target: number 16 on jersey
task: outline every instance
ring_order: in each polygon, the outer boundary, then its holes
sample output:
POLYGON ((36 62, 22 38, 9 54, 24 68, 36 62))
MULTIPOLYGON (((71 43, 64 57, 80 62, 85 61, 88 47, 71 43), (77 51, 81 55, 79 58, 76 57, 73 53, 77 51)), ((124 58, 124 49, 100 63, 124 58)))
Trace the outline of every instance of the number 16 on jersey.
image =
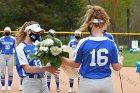
POLYGON ((108 50, 106 48, 100 49, 97 51, 97 59, 96 56, 96 52, 94 48, 90 54, 92 55, 92 57, 91 61, 90 66, 96 66, 97 65, 102 66, 106 65, 108 61, 108 57, 106 56, 108 54, 108 50), (102 55, 103 54, 104 54, 106 55, 102 55))

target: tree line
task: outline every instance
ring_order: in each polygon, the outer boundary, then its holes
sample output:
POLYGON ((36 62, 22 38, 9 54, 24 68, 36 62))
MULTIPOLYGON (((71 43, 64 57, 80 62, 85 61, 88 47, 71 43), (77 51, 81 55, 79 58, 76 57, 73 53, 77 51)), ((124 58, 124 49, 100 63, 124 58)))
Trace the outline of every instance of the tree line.
POLYGON ((139 3, 140 5, 140 0, 0 0, 0 30, 3 30, 5 26, 9 26, 14 30, 18 29, 24 22, 33 20, 39 22, 41 25, 45 30, 54 29, 58 31, 73 31, 76 29, 78 29, 81 24, 83 20, 83 16, 85 13, 86 6, 89 4, 94 4, 99 5, 105 8, 110 17, 110 25, 108 29, 108 32, 139 32, 140 28, 139 23, 140 25, 140 18, 139 11, 140 13, 140 8, 139 3))

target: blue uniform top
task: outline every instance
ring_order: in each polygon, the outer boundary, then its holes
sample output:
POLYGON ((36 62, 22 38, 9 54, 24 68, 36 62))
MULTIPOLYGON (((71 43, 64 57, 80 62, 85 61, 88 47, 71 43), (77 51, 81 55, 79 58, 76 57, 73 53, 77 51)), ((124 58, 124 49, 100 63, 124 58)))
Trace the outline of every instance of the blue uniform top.
POLYGON ((86 38, 85 38, 79 41, 74 59, 74 62, 79 63, 81 64, 80 71, 79 71, 82 76, 86 78, 93 79, 101 79, 107 77, 109 77, 111 74, 110 64, 114 64, 118 63, 118 53, 115 43, 111 40, 106 37, 88 37, 86 38))
POLYGON ((30 54, 34 54, 36 52, 35 47, 35 45, 34 44, 30 45, 24 42, 20 43, 16 48, 16 67, 18 74, 20 77, 24 77, 30 75, 37 74, 41 75, 45 73, 41 72, 43 73, 31 73, 33 74, 29 73, 26 73, 22 67, 22 65, 28 65, 38 67, 42 67, 42 65, 39 59, 37 58, 32 59, 30 58, 30 54))
POLYGON ((15 52, 15 38, 13 36, 7 37, 3 36, 0 38, 0 42, 1 54, 14 54, 15 52))
POLYGON ((114 41, 114 40, 113 36, 109 33, 105 32, 104 35, 104 36, 109 38, 109 39, 114 41))
POLYGON ((76 49, 76 48, 78 44, 77 40, 76 42, 75 39, 73 39, 69 42, 68 47, 69 45, 72 49, 76 49))

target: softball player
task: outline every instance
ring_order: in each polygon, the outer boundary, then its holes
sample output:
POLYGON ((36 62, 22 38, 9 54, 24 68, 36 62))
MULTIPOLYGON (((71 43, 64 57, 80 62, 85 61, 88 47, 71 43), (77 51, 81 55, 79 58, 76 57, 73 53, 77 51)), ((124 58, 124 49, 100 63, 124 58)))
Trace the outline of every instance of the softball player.
MULTIPOLYGON (((56 87, 57 92, 61 91, 60 90, 59 85, 59 76, 57 75, 53 76, 55 77, 56 87)), ((47 84, 50 91, 51 76, 51 73, 47 73, 49 72, 45 73, 47 74, 47 84)), ((52 37, 56 37, 55 36, 56 31, 52 29, 51 29, 47 32, 49 32, 49 36, 50 34, 52 37)), ((61 42, 61 46, 62 46, 62 42, 60 41, 61 42)))
POLYGON ((4 37, 3 35, 0 39, 0 45, 1 53, 0 57, 1 61, 0 59, 1 74, 1 79, 2 89, 0 90, 5 90, 5 79, 6 69, 6 65, 8 68, 8 90, 12 90, 11 87, 13 79, 13 71, 14 61, 15 47, 15 39, 12 35, 11 37, 11 31, 10 27, 5 27, 4 32, 4 37))
MULTIPOLYGON (((75 31, 74 34, 75 38, 70 41, 68 45, 69 46, 73 49, 74 53, 75 51, 75 50, 79 41, 81 40, 82 36, 81 32, 77 31, 75 31)), ((68 91, 70 93, 73 91, 73 87, 74 79, 70 78, 69 79, 69 85, 70 87, 68 91)), ((78 79, 78 85, 79 83, 79 77, 78 79)))
POLYGON ((57 74, 57 72, 51 67, 43 67, 39 59, 37 58, 31 59, 29 55, 36 52, 35 47, 36 46, 32 43, 34 42, 39 38, 41 30, 42 31, 44 31, 37 22, 31 21, 29 22, 25 22, 18 33, 17 32, 16 39, 17 43, 16 52, 16 67, 18 74, 22 79, 23 77, 22 88, 22 93, 49 93, 47 86, 47 82, 44 74, 46 74, 43 72, 47 71, 53 74, 57 74))
MULTIPOLYGON (((22 84, 23 78, 20 78, 20 80, 19 91, 22 91, 22 84)), ((39 38, 35 41, 41 41, 42 39, 40 35, 39 38)))
POLYGON ((79 28, 79 31, 82 31, 86 29, 87 28, 89 28, 91 32, 90 31, 91 35, 90 36, 79 41, 76 51, 74 59, 68 59, 64 57, 61 57, 62 62, 64 62, 68 65, 76 68, 80 66, 80 70, 79 72, 81 76, 80 78, 79 87, 79 93, 114 93, 113 86, 111 78, 111 72, 110 65, 112 66, 115 71, 117 71, 121 69, 122 65, 123 57, 120 57, 119 63, 118 60, 118 52, 115 43, 111 40, 103 35, 103 33, 104 29, 108 26, 109 22, 109 17, 102 7, 94 5, 95 6, 90 6, 92 5, 88 6, 88 9, 85 17, 86 17, 84 24, 79 28))

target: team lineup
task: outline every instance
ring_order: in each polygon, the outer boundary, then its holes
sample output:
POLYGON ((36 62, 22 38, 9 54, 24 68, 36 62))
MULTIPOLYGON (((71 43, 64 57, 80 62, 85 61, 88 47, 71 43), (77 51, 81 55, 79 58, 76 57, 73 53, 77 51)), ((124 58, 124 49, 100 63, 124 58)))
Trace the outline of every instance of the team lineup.
MULTIPOLYGON (((78 70, 79 75, 77 85, 78 83, 78 93, 115 93, 114 91, 113 84, 111 76, 112 73, 111 68, 115 71, 120 71, 123 65, 123 56, 119 55, 117 47, 115 42, 113 36, 106 31, 110 21, 110 19, 108 15, 104 9, 102 7, 94 5, 95 6, 89 5, 87 11, 85 15, 85 19, 83 23, 80 27, 79 29, 75 30, 74 35, 74 39, 70 40, 68 44, 68 45, 73 51, 72 58, 67 58, 63 56, 60 56, 61 63, 74 68, 77 68, 78 70), (82 31, 86 30, 87 28, 91 34, 87 37, 83 38, 82 33, 82 31)), ((60 92, 61 90, 59 84, 60 79, 59 78, 59 69, 55 69, 51 66, 43 66, 39 58, 35 57, 37 58, 32 59, 29 54, 34 54, 37 52, 35 42, 37 41, 41 41, 41 36, 40 34, 45 32, 45 30, 40 26, 38 22, 33 21, 29 21, 24 23, 14 37, 11 35, 11 31, 10 27, 5 27, 4 31, 4 35, 0 38, 0 45, 1 53, 0 58, 1 58, 0 62, 1 74, 1 82, 2 86, 1 90, 5 92, 6 88, 5 84, 6 66, 8 69, 8 86, 7 90, 12 91, 13 72, 14 62, 14 55, 15 57, 16 64, 16 68, 19 78, 20 76, 20 85, 19 90, 23 93, 49 93, 51 89, 51 77, 53 74, 55 78, 56 88, 56 92, 60 92)), ((69 77, 69 88, 66 93, 72 93, 73 91, 73 86, 75 79, 69 77)), ((48 30, 48 35, 55 38, 56 31, 52 29, 48 30)), ((63 46, 62 41, 58 41, 61 42, 61 47, 63 46)))

